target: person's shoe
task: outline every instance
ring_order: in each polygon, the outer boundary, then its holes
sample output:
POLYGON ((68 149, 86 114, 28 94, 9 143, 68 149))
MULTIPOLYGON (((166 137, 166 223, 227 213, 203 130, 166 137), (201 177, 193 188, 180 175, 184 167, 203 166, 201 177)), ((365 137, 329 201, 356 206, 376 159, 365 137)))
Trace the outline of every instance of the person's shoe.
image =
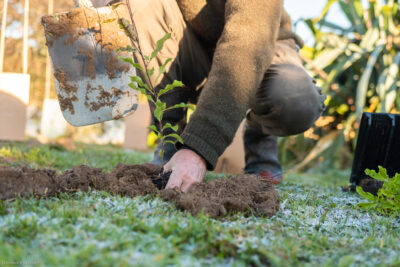
POLYGON ((270 181, 274 184, 277 185, 281 183, 283 179, 282 178, 282 174, 279 174, 275 175, 268 171, 262 171, 255 175, 257 176, 262 180, 266 180, 270 181))

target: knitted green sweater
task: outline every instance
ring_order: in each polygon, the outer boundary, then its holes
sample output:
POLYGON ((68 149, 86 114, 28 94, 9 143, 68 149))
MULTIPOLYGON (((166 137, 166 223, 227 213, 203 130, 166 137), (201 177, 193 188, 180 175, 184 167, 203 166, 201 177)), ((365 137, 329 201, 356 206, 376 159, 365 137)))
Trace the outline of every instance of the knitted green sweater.
POLYGON ((232 141, 235 134, 248 109, 263 78, 273 58, 275 42, 279 39, 294 38, 301 47, 301 41, 291 30, 290 18, 283 9, 283 0, 177 0, 186 21, 202 39, 216 46, 211 69, 207 82, 202 91, 196 110, 182 135, 185 145, 189 146, 207 160, 209 169, 214 169, 218 158, 232 141))

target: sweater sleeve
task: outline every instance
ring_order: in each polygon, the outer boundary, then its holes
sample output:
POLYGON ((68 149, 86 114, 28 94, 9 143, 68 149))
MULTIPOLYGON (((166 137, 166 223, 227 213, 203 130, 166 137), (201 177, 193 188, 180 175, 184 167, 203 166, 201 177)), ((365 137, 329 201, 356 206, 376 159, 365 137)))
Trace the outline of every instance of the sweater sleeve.
POLYGON ((182 135, 185 145, 191 147, 207 161, 209 169, 214 169, 218 158, 232 141, 236 132, 248 109, 262 80, 265 73, 271 63, 274 53, 275 42, 277 38, 282 10, 282 0, 227 0, 225 8, 225 24, 223 32, 217 44, 210 73, 206 84, 201 94, 196 110, 182 135))

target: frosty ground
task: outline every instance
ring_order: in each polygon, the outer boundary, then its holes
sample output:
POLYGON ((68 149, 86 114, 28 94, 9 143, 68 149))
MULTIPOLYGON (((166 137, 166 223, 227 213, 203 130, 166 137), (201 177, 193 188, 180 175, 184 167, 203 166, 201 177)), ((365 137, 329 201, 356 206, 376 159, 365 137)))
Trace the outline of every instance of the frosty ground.
MULTIPOLYGON (((362 200, 355 194, 342 192, 340 186, 348 184, 349 171, 330 170, 323 172, 309 172, 301 174, 287 174, 284 183, 277 187, 281 200, 281 209, 275 217, 269 218, 245 217, 241 215, 232 215, 220 220, 214 220, 204 216, 195 217, 177 210, 173 205, 156 198, 148 197, 134 199, 112 196, 103 192, 78 193, 45 200, 23 199, 0 203, 0 264, 22 263, 52 266, 56 265, 81 266, 157 266, 161 265, 198 266, 204 265, 221 266, 265 265, 284 266, 400 266, 400 222, 398 218, 391 218, 365 212, 355 207, 362 200)), ((130 152, 116 147, 79 145, 74 151, 68 151, 57 145, 38 145, 34 143, 0 143, 0 165, 40 167, 52 168, 60 171, 82 164, 111 170, 117 163, 133 164, 145 162, 150 159, 150 154, 130 152)), ((214 174, 208 174, 207 179, 225 178, 214 174)))

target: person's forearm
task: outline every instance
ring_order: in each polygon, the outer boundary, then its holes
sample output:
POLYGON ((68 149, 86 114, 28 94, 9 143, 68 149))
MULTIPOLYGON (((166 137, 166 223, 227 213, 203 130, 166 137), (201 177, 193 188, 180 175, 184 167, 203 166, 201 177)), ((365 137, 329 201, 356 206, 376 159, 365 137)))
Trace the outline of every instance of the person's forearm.
POLYGON ((183 134, 184 142, 207 160, 210 169, 215 167, 217 159, 231 142, 262 80, 264 75, 272 60, 274 53, 274 45, 277 38, 282 8, 282 0, 267 0, 227 0, 225 13, 226 18, 225 27, 216 49, 213 60, 213 65, 206 84, 202 92, 197 108, 183 134))

